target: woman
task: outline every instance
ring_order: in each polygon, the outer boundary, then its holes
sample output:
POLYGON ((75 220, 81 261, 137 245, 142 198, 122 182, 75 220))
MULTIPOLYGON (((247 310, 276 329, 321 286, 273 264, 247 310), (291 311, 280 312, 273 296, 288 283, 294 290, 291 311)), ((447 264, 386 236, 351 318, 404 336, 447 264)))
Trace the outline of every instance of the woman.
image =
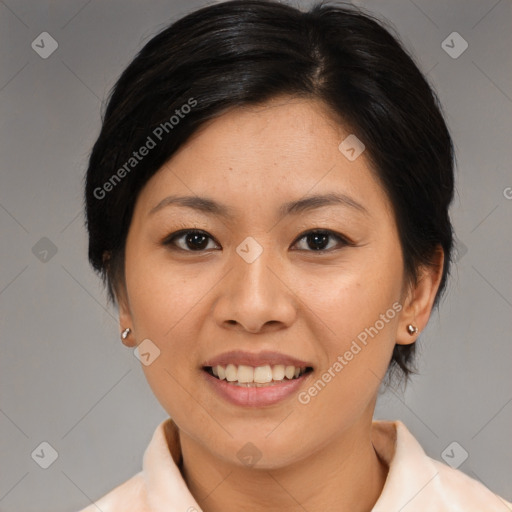
POLYGON ((453 239, 448 211, 454 187, 452 142, 434 92, 396 38, 371 16, 351 7, 318 5, 306 12, 272 1, 237 0, 204 8, 184 17, 154 37, 121 75, 107 106, 102 129, 91 154, 85 187, 90 261, 106 282, 111 299, 118 304, 122 342, 136 350, 149 384, 170 418, 158 425, 143 458, 143 470, 84 510, 110 511, 348 510, 352 512, 427 511, 505 511, 509 505, 477 481, 429 457, 401 422, 372 421, 381 381, 409 377, 416 343, 447 283, 453 239))

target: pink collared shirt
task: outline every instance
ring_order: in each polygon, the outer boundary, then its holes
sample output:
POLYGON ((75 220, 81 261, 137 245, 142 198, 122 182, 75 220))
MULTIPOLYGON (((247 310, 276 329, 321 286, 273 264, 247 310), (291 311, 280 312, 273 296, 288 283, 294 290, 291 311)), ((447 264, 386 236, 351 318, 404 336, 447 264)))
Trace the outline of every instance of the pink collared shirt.
MULTIPOLYGON (((373 421, 372 441, 378 454, 388 465, 389 471, 382 493, 371 512, 512 512, 512 504, 493 493, 483 485, 465 474, 427 456, 418 442, 401 421, 373 421)), ((80 512, 176 512, 203 512, 190 492, 178 468, 181 456, 178 429, 170 417, 158 425, 144 454, 141 471, 80 512)))

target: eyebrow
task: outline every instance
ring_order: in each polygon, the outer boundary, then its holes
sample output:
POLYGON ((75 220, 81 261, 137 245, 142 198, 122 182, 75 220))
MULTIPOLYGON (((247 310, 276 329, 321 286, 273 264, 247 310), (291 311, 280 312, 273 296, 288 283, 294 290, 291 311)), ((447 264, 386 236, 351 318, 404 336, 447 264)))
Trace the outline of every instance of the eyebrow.
MULTIPOLYGON (((322 207, 339 205, 351 208, 364 214, 369 215, 368 210, 362 205, 349 196, 338 193, 329 193, 325 194, 308 196, 295 201, 288 202, 281 205, 278 211, 278 217, 282 218, 287 215, 296 215, 307 211, 311 211, 322 207)), ((234 218, 236 211, 227 205, 219 203, 207 197, 191 196, 168 196, 162 200, 150 210, 149 215, 153 214, 165 207, 173 205, 191 208, 209 214, 227 219, 234 218)))

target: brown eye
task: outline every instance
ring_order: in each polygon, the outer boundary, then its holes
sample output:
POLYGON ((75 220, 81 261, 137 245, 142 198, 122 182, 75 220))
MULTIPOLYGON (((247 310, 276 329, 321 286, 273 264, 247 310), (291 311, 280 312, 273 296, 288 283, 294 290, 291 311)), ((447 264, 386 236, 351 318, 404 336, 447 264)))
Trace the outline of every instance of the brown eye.
MULTIPOLYGON (((334 245, 334 248, 351 244, 346 238, 336 233, 329 230, 313 230, 301 235, 300 240, 306 240, 306 246, 310 248, 310 252, 319 252, 332 250, 333 246, 329 247, 329 239, 333 239, 337 240, 337 244, 334 245)), ((307 249, 299 249, 302 250, 309 250, 307 249)))
MULTIPOLYGON (((169 246, 173 249, 191 252, 200 252, 219 247, 212 237, 205 232, 200 230, 181 230, 170 235, 164 239, 163 244, 169 246), (208 246, 209 240, 215 243, 214 247, 208 246)), ((306 240, 306 248, 298 249, 310 252, 327 252, 344 246, 353 245, 347 238, 339 234, 329 230, 313 230, 302 234, 297 241, 306 240), (334 246, 329 242, 335 240, 334 246)), ((299 242, 295 242, 295 246, 299 242)))
POLYGON ((206 233, 199 230, 183 230, 172 234, 166 238, 163 242, 164 245, 173 246, 177 249, 192 252, 199 252, 207 249, 211 249, 212 247, 208 248, 208 240, 214 240, 206 233))

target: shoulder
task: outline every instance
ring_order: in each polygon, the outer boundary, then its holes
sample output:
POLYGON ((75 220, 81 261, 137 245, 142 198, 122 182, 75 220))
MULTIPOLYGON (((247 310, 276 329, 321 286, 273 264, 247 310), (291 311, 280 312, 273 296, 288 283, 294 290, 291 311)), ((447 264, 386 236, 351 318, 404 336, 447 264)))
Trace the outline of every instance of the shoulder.
POLYGON ((505 512, 508 510, 512 512, 512 504, 497 495, 478 481, 470 477, 466 474, 458 469, 454 469, 440 461, 428 458, 431 463, 436 469, 438 473, 438 480, 437 491, 441 499, 448 504, 457 505, 461 510, 468 511, 505 512))
POLYGON ((145 482, 143 472, 141 471, 113 489, 108 493, 85 508, 78 512, 98 512, 99 509, 103 512, 149 512, 150 509, 147 503, 147 496, 145 482))
POLYGON ((381 512, 393 510, 404 512, 502 512, 512 511, 512 505, 494 493, 482 484, 464 473, 426 455, 420 444, 401 421, 374 421, 373 426, 373 441, 376 451, 388 466, 388 475, 380 497, 374 507, 372 512, 381 512))

